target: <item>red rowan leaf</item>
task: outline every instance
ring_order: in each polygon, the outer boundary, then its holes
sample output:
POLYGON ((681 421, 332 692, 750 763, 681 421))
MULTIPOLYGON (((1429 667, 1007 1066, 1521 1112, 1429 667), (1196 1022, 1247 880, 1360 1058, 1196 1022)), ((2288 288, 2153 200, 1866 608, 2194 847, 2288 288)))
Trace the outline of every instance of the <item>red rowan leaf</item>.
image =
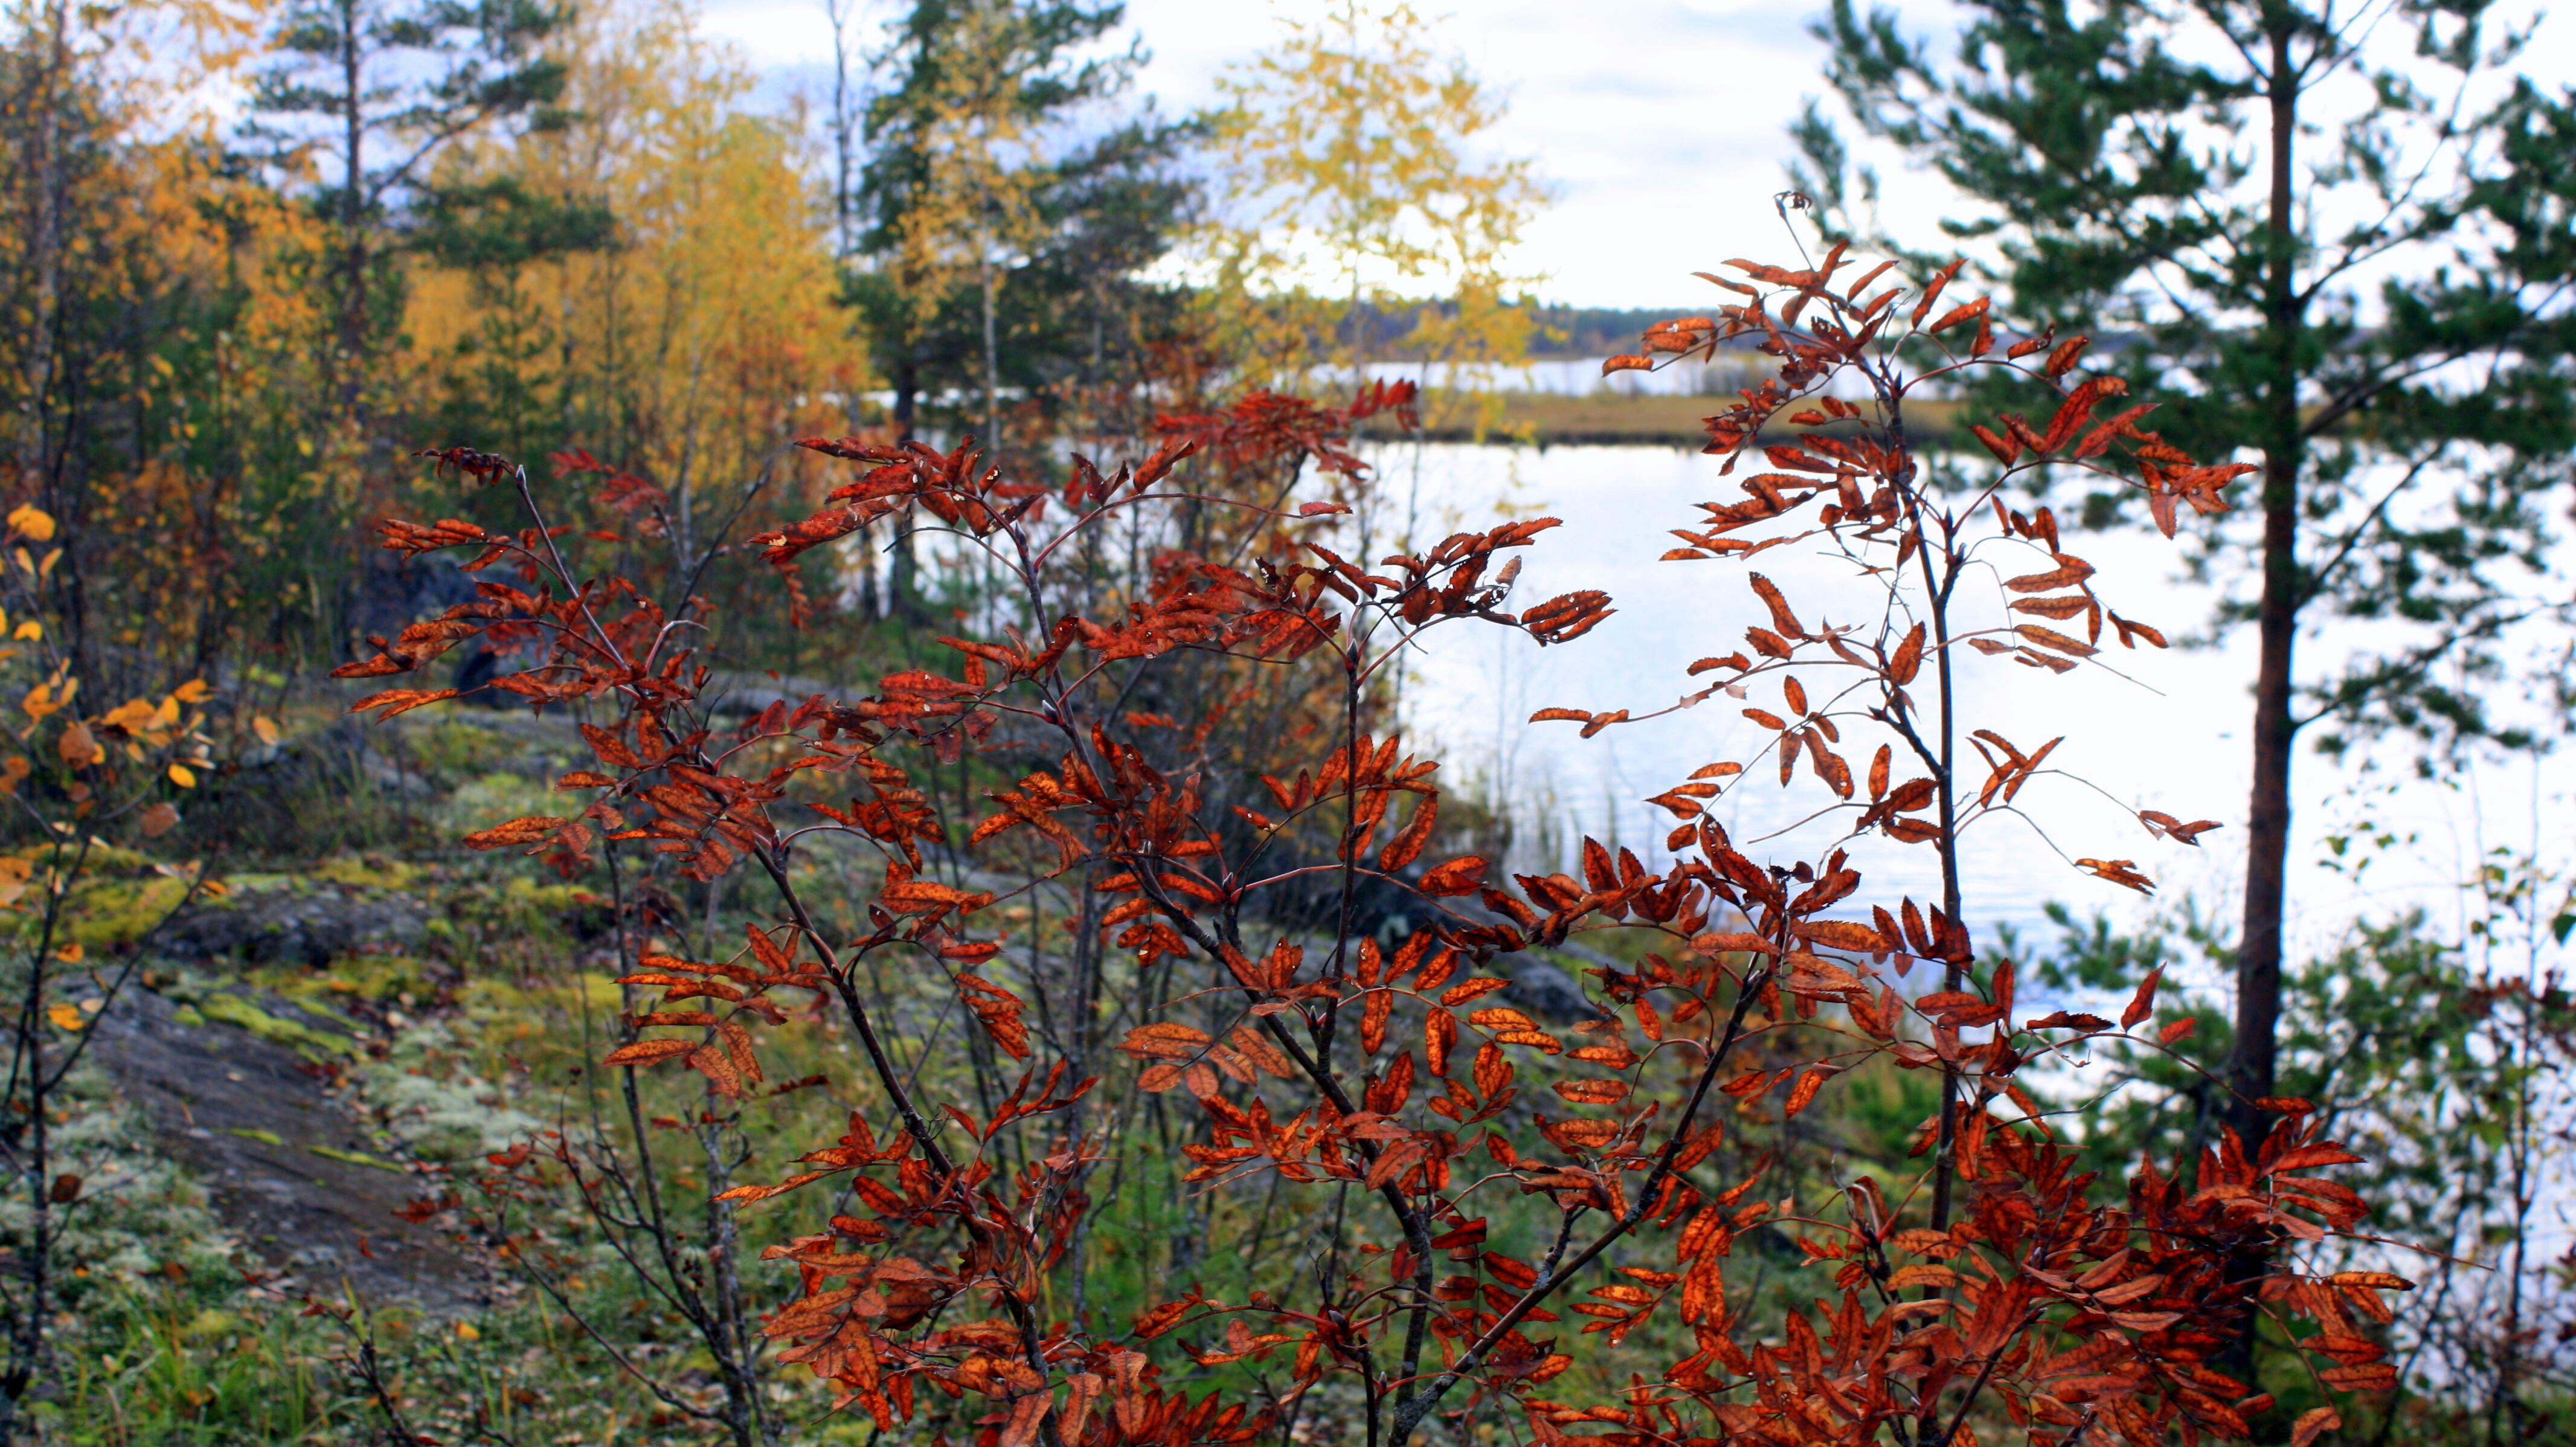
POLYGON ((1811 1069, 1801 1075, 1787 1100, 1784 1113, 1788 1117, 1794 1117, 1810 1104, 1819 1092, 1828 1072, 1811 1069))
POLYGON ((1948 284, 1966 264, 1965 258, 1959 258, 1935 273, 1930 280, 1910 315, 1910 322, 1917 327, 1921 325, 1948 284))
POLYGON ((1971 320, 1981 320, 1986 317, 1990 309, 1990 298, 1981 298, 1952 309, 1925 329, 1930 334, 1937 334, 1963 322, 1971 320))
POLYGON ((1722 1092, 1741 1099, 1748 1099, 1763 1092, 1775 1079, 1767 1070, 1756 1069, 1745 1072, 1720 1087, 1722 1092))
POLYGON ((2089 657, 2099 651, 2077 639, 2039 625, 2023 624, 2014 627, 2015 634, 2043 647, 2075 657, 2089 657))
POLYGON ((2055 451, 2071 439, 2101 401, 2126 392, 2126 380, 2115 376, 2096 376, 2085 381, 2066 395, 2052 418, 2044 438, 2041 451, 2055 451))
POLYGON ((1769 610, 1774 629, 1785 638, 1804 638, 1805 630, 1787 603, 1780 589, 1762 574, 1749 574, 1750 585, 1769 610))
POLYGON ((1439 796, 1435 793, 1425 793, 1419 797, 1406 824, 1380 851, 1379 864, 1382 869, 1393 871, 1409 866, 1421 853, 1429 841, 1437 820, 1439 796))
POLYGON ((2171 815, 2156 810, 2141 810, 2138 814, 2139 819, 2152 835, 2174 839, 2180 842, 2196 846, 2198 835, 2223 826, 2219 821, 2205 820, 2185 824, 2171 815))
POLYGON ((1851 771, 1846 761, 1828 749, 1812 731, 1806 735, 1807 752, 1813 769, 1819 778, 1841 798, 1848 799, 1853 796, 1854 788, 1851 771))
POLYGON ((1780 952, 1778 946, 1762 936, 1740 931, 1705 932, 1691 939, 1692 950, 1710 956, 1733 952, 1752 953, 1777 956, 1780 952))
POLYGON ((1579 590, 1552 598, 1522 613, 1519 621, 1537 643, 1545 645, 1567 642, 1582 636, 1615 611, 1609 607, 1609 595, 1598 590, 1579 590))
POLYGON ((1194 1298, 1158 1304, 1140 1313, 1133 1324, 1133 1334, 1140 1339, 1150 1340, 1170 1332, 1199 1302, 1194 1298))
POLYGON ((1937 955, 1922 913, 1909 896, 1901 901, 1901 919, 1905 939, 1915 955, 1929 958, 1937 955))
POLYGON ((1146 1024, 1133 1028, 1117 1048, 1139 1059, 1188 1059, 1203 1050, 1212 1042, 1206 1032, 1175 1022, 1163 1021, 1146 1024))
POLYGON ((2073 861, 2077 868, 2104 880, 2130 888, 2142 894, 2152 893, 2153 881, 2136 870, 2133 861, 2079 858, 2073 861))
POLYGON ((2018 576, 2004 580, 2004 586, 2011 591, 2022 593, 2049 592, 2078 585, 2094 574, 2094 567, 2078 558, 2061 554, 2055 557, 2060 566, 2050 571, 2018 576))
POLYGON ((1874 928, 1854 921, 1826 920, 1812 920, 1796 924, 1795 931, 1803 938, 1826 947, 1860 953, 1884 953, 1896 947, 1874 928))
POLYGON ((2268 1165, 2269 1171, 2277 1175, 2324 1166, 2361 1163, 2364 1158, 2331 1143, 2316 1143, 2293 1150, 2268 1165))
POLYGON ((1433 1076, 1446 1077, 1449 1054, 1455 1043, 1458 1033, 1457 1018, 1446 1009, 1434 1009, 1428 1013, 1425 1023, 1425 1052, 1429 1071, 1433 1076))
POLYGON ((2130 431, 2138 420, 2156 409, 2158 404, 2146 403, 2127 408, 2093 427, 2079 441, 2071 456, 2080 460, 2100 455, 2118 437, 2130 431))
POLYGON ((1604 376, 1620 371, 1635 370, 1651 370, 1655 364, 1651 357, 1634 354, 1621 354, 1605 359, 1601 370, 1604 376))
POLYGON ((1510 982, 1503 979, 1491 977, 1474 977, 1450 988, 1439 997, 1443 1006, 1453 1008, 1495 991, 1507 988, 1510 982))
POLYGON ((2340 1366, 2319 1372, 2319 1379, 2328 1385, 2346 1391, 2385 1391, 2393 1389, 2397 1383, 2395 1368, 2389 1363, 2382 1362, 2364 1365, 2340 1366))
POLYGON ((2095 605, 2090 598, 2080 594, 2061 597, 2015 599, 2009 606, 2011 611, 2058 619, 2065 619, 2087 613, 2095 605))
POLYGON ((2197 1018, 2186 1016, 2169 1023, 2159 1031, 2158 1037, 2161 1044, 2170 1046, 2191 1035, 2196 1028, 2197 1018))
POLYGON ((1907 634, 1891 659, 1888 670, 1889 679, 1899 686, 1909 685, 1917 675, 1925 647, 1926 635, 1925 625, 1917 623, 1907 634))
POLYGON ((550 838, 570 821, 554 816, 527 816, 466 835, 462 841, 467 848, 486 850, 536 842, 550 838))
POLYGON ((1417 886, 1422 893, 1435 897, 1465 895, 1479 889, 1489 865, 1486 859, 1474 855, 1465 855, 1450 860, 1426 872, 1417 886))
POLYGON ((2291 1441, 2292 1447, 2309 1447, 2326 1432, 2338 1429, 2344 1424, 2338 1412, 2333 1407, 2315 1407, 2301 1414, 2294 1423, 2291 1441))
POLYGON ((2162 967, 2151 969, 2120 1016, 2121 1029, 2129 1029, 2152 1016, 2154 1001, 2161 978, 2162 967))
POLYGON ((2123 646, 2134 649, 2135 639, 2144 638, 2151 646, 2161 649, 2169 647, 2165 636, 2151 626, 2122 618, 2114 612, 2107 616, 2118 633, 2123 646))
POLYGON ((436 690, 387 690, 370 695, 349 706, 351 712, 362 712, 373 709, 380 710, 375 717, 380 722, 417 708, 460 696, 460 690, 449 688, 436 690))
POLYGON ((1618 877, 1607 848, 1588 836, 1582 840, 1581 857, 1587 887, 1596 892, 1607 892, 1618 887, 1618 877))
POLYGON ((612 1052, 601 1061, 604 1066, 624 1066, 647 1065, 690 1054, 698 1047, 695 1042, 686 1039, 665 1037, 634 1042, 612 1052))

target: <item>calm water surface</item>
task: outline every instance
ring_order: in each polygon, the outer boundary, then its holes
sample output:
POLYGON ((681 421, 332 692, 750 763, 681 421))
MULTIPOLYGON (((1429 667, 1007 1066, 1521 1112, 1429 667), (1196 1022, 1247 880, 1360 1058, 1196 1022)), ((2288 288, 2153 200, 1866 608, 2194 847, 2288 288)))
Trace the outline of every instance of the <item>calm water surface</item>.
MULTIPOLYGON (((1775 676, 1742 703, 1719 696, 1689 711, 1578 739, 1575 725, 1523 723, 1540 706, 1651 712, 1691 690, 1690 662, 1741 648, 1746 626, 1768 621, 1738 562, 1657 562, 1700 501, 1742 496, 1713 458, 1658 448, 1563 447, 1545 451, 1437 445, 1389 449, 1380 465, 1398 509, 1411 502, 1421 537, 1491 524, 1500 509, 1566 519, 1530 550, 1514 600, 1523 606, 1572 588, 1599 587, 1613 594, 1619 613, 1576 643, 1542 650, 1498 629, 1452 624, 1427 638, 1405 685, 1410 727, 1443 750, 1452 772, 1491 780, 1524 818, 1556 821, 1558 837, 1615 837, 1646 855, 1672 821, 1642 801, 1714 760, 1749 761, 1769 733, 1740 714, 1747 705, 1783 712, 1775 676)), ((2243 628, 2213 647, 2106 652, 2107 664, 2059 675, 1969 653, 1962 657, 1962 725, 1993 728, 2027 751, 2062 735, 2052 766, 2020 795, 2021 817, 1990 817, 1965 835, 1971 921, 2040 930, 2049 901, 2134 922, 2156 905, 2073 869, 2071 857, 2130 859, 2159 883, 2159 901, 2234 913, 2242 862, 2254 640, 2243 628), (2130 812, 2141 807, 2224 824, 2194 848, 2150 837, 2130 812)), ((2301 754, 2292 894, 2300 943, 2325 946, 2355 918, 2423 906, 2447 933, 2459 927, 2460 889, 2489 848, 2532 849, 2546 862, 2567 858, 2569 769, 2557 760, 2480 765, 2464 778, 2420 780, 2400 749, 2368 766, 2301 754), (2399 838, 2357 873, 2327 842, 2366 821, 2399 838)), ((2065 548, 2097 565, 2096 588, 2113 609, 2179 638, 2206 625, 2216 594, 2183 579, 2181 550, 2147 531, 2066 537, 2065 548)), ((1811 856, 1845 831, 1850 815, 1808 818, 1831 799, 1803 765, 1786 791, 1768 763, 1755 766, 1713 805, 1738 844, 1764 836, 1778 858, 1811 856)), ((1810 544, 1771 550, 1752 566, 1780 583, 1805 622, 1872 623, 1882 611, 1870 585, 1810 544)), ((1931 849, 1874 839, 1855 848, 1865 900, 1901 892, 1938 899, 1931 849)), ((2001 575, 2028 570, 2023 555, 1963 595, 1977 624, 2003 620, 2001 575)), ((2302 640, 2311 667, 2347 654, 2362 635, 2349 627, 2302 640)), ((1881 739, 1867 723, 1845 727, 1845 753, 1858 771, 1881 739)), ((1812 695, 1848 670, 1800 669, 1812 695)))

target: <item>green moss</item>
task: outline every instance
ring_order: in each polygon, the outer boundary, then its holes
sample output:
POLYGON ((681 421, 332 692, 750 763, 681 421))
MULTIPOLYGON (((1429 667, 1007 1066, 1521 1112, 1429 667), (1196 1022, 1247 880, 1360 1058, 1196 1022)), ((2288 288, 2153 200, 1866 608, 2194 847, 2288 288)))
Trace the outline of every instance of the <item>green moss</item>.
POLYGON ((203 1027, 206 1023, 206 1017, 192 1004, 178 1004, 173 1010, 171 1018, 173 1022, 185 1027, 194 1028, 203 1027))
POLYGON ((313 1058, 329 1055, 342 1055, 352 1052, 353 1042, 346 1037, 334 1035, 297 1021, 282 1019, 240 996, 216 992, 205 997, 200 1006, 204 1016, 238 1026, 263 1039, 293 1047, 313 1058))
POLYGON ((337 884, 400 891, 412 888, 422 871, 417 867, 405 862, 389 860, 379 855, 342 855, 321 862, 312 869, 310 878, 337 884))
POLYGON ((461 987, 457 999, 470 1018, 525 1018, 534 1008, 549 1006, 568 1011, 579 1011, 585 997, 593 1011, 615 1012, 624 1006, 624 992, 611 976, 584 971, 572 980, 552 980, 525 986, 483 976, 469 981, 461 987))
POLYGON ((254 970, 245 977, 252 984, 286 998, 302 1009, 345 1026, 351 1034, 364 1034, 369 1028, 336 1006, 350 999, 391 1000, 406 991, 426 993, 424 962, 404 956, 360 956, 343 958, 324 971, 313 971, 301 966, 273 965, 254 970))
MULTIPOLYGON (((159 925, 184 896, 188 886, 185 880, 160 877, 130 880, 92 878, 74 886, 58 925, 58 938, 65 937, 91 951, 114 951, 134 945, 159 925)), ((18 926, 22 934, 39 926, 32 910, 18 926)))
POLYGON ((521 747, 497 731, 448 718, 426 728, 407 730, 403 741, 419 764, 426 769, 454 775, 484 772, 521 751, 521 747))
POLYGON ((418 998, 431 993, 429 962, 407 955, 358 955, 336 961, 328 973, 309 977, 298 990, 299 1000, 304 993, 345 996, 379 1002, 393 1000, 408 992, 418 998))
POLYGON ((494 771, 460 785, 437 810, 440 826, 460 832, 488 827, 509 819, 531 815, 572 813, 579 806, 540 782, 514 774, 494 771))
POLYGON ((250 1140, 273 1147, 281 1147, 284 1143, 282 1138, 274 1132, 263 1129, 243 1127, 219 1128, 219 1133, 250 1140))
POLYGON ((559 944, 569 941, 569 922, 587 916, 605 925, 606 913, 581 887, 560 882, 543 882, 520 875, 491 881, 478 888, 460 891, 445 901, 457 922, 484 935, 559 944))
POLYGON ((306 885, 302 876, 277 873, 243 873, 226 875, 224 882, 231 891, 238 893, 255 893, 280 891, 301 892, 306 885))
POLYGON ((345 1163, 406 1174, 409 1168, 400 1163, 362 1152, 316 1145, 305 1147, 310 1153, 329 1159, 345 1163))
MULTIPOLYGON (((102 843, 92 843, 85 853, 67 838, 58 863, 68 868, 76 859, 88 877, 138 873, 147 870, 153 862, 138 850, 102 843)), ((39 871, 57 862, 56 852, 49 846, 38 845, 9 851, 10 856, 27 861, 39 871)))

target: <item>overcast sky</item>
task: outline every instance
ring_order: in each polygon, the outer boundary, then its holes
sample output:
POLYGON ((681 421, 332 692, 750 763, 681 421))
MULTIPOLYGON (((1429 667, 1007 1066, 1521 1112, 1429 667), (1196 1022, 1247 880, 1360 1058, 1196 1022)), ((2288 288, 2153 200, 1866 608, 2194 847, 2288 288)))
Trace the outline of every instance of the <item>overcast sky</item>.
MULTIPOLYGON (((1622 306, 1698 304, 1705 287, 1688 274, 1753 249, 1766 258, 1786 244, 1772 206, 1788 151, 1782 125, 1817 84, 1822 49, 1802 32, 1808 7, 1799 0, 1455 0, 1430 4, 1443 43, 1509 99, 1510 115, 1493 139, 1500 152, 1532 158, 1558 198, 1530 231, 1523 265, 1548 277, 1542 294, 1568 304, 1622 306)), ((1278 13, 1309 13, 1321 7, 1292 0, 1129 0, 1128 19, 1154 56, 1140 83, 1166 110, 1183 111, 1213 100, 1215 78, 1273 37, 1278 13)), ((801 83, 817 98, 827 93, 831 36, 821 0, 702 0, 708 30, 737 44, 777 93, 801 83)), ((869 30, 896 10, 895 0, 879 0, 865 12, 869 30)))
MULTIPOLYGON (((1509 117, 1492 138, 1497 152, 1531 158, 1558 198, 1529 231, 1521 269, 1546 276, 1540 294, 1567 305, 1702 306, 1708 288, 1690 276, 1735 256, 1779 260, 1787 245, 1771 199, 1785 185, 1786 124, 1821 86, 1822 47, 1804 32, 1824 0, 1417 0, 1423 13, 1440 17, 1439 39, 1509 101, 1509 117)), ((1139 84, 1170 112, 1206 104, 1224 68, 1273 40, 1281 14, 1313 15, 1321 0, 1128 0, 1128 21, 1153 54, 1139 84)), ((739 45, 775 97, 802 86, 817 99, 829 93, 830 32, 822 0, 700 0, 708 30, 739 45)), ((1920 235, 1943 200, 1935 182, 1898 173, 1887 176, 1891 219, 1901 231, 1920 235)), ((2576 72, 2576 44, 2552 44, 2546 31, 2521 68, 2558 82, 2576 72)), ((1903 0, 1901 7, 1918 32, 1940 25, 1949 12, 1943 0, 1903 0)), ((862 29, 872 37, 904 0, 862 0, 862 29)))

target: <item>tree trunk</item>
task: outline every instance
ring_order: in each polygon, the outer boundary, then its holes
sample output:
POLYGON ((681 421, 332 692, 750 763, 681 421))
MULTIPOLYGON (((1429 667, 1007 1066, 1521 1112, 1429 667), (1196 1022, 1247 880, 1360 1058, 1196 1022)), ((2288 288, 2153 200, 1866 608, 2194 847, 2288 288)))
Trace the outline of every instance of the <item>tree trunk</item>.
POLYGON ((2250 1150, 2259 1141, 2271 1118, 2251 1102, 2276 1093, 2275 1062, 2291 805, 2290 776, 2297 723, 2293 714, 2294 648, 2303 587, 2297 552, 2299 481, 2305 455, 2297 387, 2303 304, 2295 292, 2292 169, 2298 93, 2289 53, 2290 31, 2285 26, 2272 31, 2269 242, 2265 302, 2270 377, 2264 401, 2262 592, 2258 610, 2259 657, 2253 729, 2253 762, 2243 923, 2238 954, 2236 1031, 2226 1077, 2235 1094, 2226 1116, 2250 1150))
POLYGON ((341 0, 338 6, 344 110, 344 192, 341 201, 343 288, 338 325, 341 375, 339 380, 345 418, 355 421, 360 411, 363 369, 360 363, 366 340, 367 290, 363 152, 365 96, 362 86, 359 24, 356 0, 341 0))
MULTIPOLYGON (((2304 302, 2297 293, 2293 171, 2299 80, 2291 58, 2292 28, 2285 16, 2268 25, 2269 194, 2264 306, 2268 380, 2262 402, 2262 592, 2257 613, 2259 652, 2252 731, 2253 755, 2243 919, 2238 951, 2235 1030, 2224 1079, 2230 1092, 2221 1117, 2250 1155, 2259 1145, 2274 1118, 2256 1102, 2277 1093, 2276 1058, 2291 817, 2291 770, 2297 725, 2293 710, 2294 648, 2304 586, 2297 555, 2299 485, 2305 451, 2298 385, 2304 302)), ((2258 1391, 2260 1313, 2248 1308, 2217 1367, 2258 1391)), ((2270 1252, 2257 1247, 2231 1263, 2231 1279, 2249 1282, 2270 1273, 2270 1252)), ((2264 1422, 2256 1423, 2258 1440, 2268 1440, 2264 1422)))
MULTIPOLYGON (((923 613, 918 588, 918 564, 914 546, 912 517, 908 508, 895 516, 887 589, 888 613, 902 622, 919 622, 923 613)), ((916 365, 908 357, 896 366, 893 422, 898 445, 913 439, 919 383, 916 365)))
POLYGON ((63 220, 66 180, 62 151, 63 107, 67 69, 68 6, 56 0, 43 13, 44 34, 26 48, 42 57, 39 71, 25 86, 34 114, 24 121, 20 177, 28 191, 25 298, 26 325, 21 400, 25 414, 18 437, 18 468, 22 479, 42 485, 52 477, 53 429, 52 405, 56 389, 56 333, 62 280, 63 220))

